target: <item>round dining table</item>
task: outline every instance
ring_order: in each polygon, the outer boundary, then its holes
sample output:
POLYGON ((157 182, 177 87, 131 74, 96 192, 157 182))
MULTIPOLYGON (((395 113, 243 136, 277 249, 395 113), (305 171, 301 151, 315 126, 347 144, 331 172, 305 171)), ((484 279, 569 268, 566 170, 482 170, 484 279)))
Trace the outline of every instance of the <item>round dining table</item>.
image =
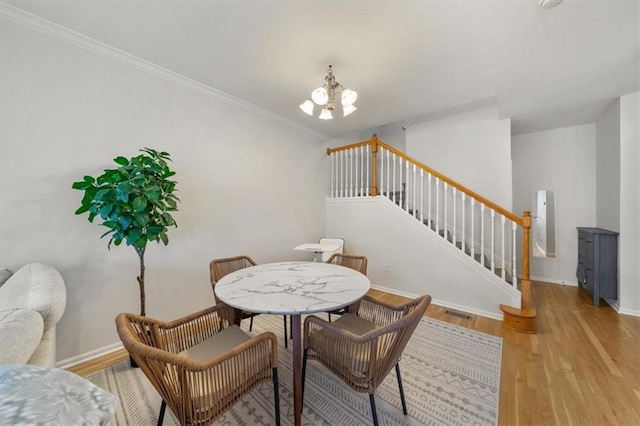
MULTIPOLYGON (((301 315, 335 310, 349 305, 361 299, 370 288, 370 281, 366 276, 355 270, 334 264, 315 262, 282 262, 257 265, 236 271, 225 276, 216 283, 215 293, 222 302, 238 310, 259 313, 282 315, 291 315, 292 321, 293 388, 294 398, 294 425, 301 426, 302 410, 302 358, 301 315)), ((237 314, 236 321, 238 325, 242 315, 237 314)))

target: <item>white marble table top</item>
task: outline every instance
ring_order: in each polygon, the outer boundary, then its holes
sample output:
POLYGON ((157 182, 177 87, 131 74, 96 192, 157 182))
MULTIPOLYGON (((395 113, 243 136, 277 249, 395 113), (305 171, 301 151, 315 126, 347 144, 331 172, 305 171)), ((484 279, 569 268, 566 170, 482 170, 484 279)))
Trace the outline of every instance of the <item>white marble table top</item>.
POLYGON ((352 269, 332 264, 313 262, 284 262, 259 265, 239 270, 225 276, 216 283, 215 290, 217 297, 228 305, 245 311, 285 315, 293 315, 327 311, 344 307, 362 298, 370 288, 370 281, 366 276, 352 269))

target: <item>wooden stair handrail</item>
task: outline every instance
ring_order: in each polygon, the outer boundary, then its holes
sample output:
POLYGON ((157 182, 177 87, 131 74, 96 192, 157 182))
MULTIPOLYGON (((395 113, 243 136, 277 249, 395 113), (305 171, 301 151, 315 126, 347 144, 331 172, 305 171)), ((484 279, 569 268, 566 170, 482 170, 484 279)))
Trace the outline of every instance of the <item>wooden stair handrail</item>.
MULTIPOLYGON (((502 215, 521 226, 523 226, 523 218, 519 217, 495 203, 485 198, 473 191, 439 172, 408 156, 400 151, 378 139, 376 134, 373 134, 371 140, 359 142, 352 144, 336 148, 327 148, 327 156, 334 152, 343 151, 361 146, 372 145, 372 152, 375 160, 378 146, 382 146, 387 150, 422 169, 460 191, 482 203, 502 215)), ((373 171, 372 196, 377 195, 376 161, 373 161, 373 171)))

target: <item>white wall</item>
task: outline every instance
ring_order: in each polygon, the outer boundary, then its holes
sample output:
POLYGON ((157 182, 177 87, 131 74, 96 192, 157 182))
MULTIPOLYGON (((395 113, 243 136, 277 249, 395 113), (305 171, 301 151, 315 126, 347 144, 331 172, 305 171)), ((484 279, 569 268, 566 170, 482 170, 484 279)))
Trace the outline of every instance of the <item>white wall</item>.
POLYGON ((596 124, 583 125, 518 135, 514 136, 512 140, 514 211, 530 210, 530 199, 532 190, 553 190, 555 194, 556 218, 556 258, 531 258, 531 277, 539 280, 577 285, 576 271, 577 259, 577 227, 595 226, 596 220, 596 173, 596 124))
POLYGON ((430 294, 435 304, 495 318, 501 319, 500 303, 519 307, 521 295, 511 287, 503 283, 488 270, 481 267, 473 260, 401 209, 384 197, 365 197, 348 199, 327 199, 327 234, 344 238, 348 253, 366 254, 368 261, 367 274, 373 285, 395 293, 410 296, 430 294), (385 271, 385 265, 389 265, 389 271, 385 271))
POLYGON ((608 109, 596 124, 596 226, 615 231, 620 231, 620 103, 617 99, 608 109))
POLYGON ((403 122, 395 122, 374 128, 362 131, 355 132, 334 137, 329 141, 330 147, 337 147, 351 144, 371 139, 372 134, 376 133, 379 140, 397 149, 402 152, 405 152, 405 132, 402 128, 403 122))
POLYGON ((640 92, 630 94, 620 97, 620 210, 619 263, 620 267, 619 276, 619 312, 640 316, 640 173, 640 92))
MULTIPOLYGON (((406 129, 406 153, 410 156, 510 211, 512 211, 512 172, 511 149, 510 120, 500 120, 496 106, 482 106, 471 110, 424 122, 415 122, 406 129)), ((518 216, 522 212, 515 211, 518 216)))
POLYGON ((57 360, 64 360, 118 342, 113 320, 120 311, 139 312, 137 256, 130 247, 117 247, 108 252, 100 227, 75 214, 82 194, 71 189, 72 182, 114 166, 112 159, 119 155, 130 157, 146 146, 171 152, 182 204, 175 217, 180 227, 169 231, 169 247, 150 245, 147 251, 147 315, 169 320, 213 304, 208 265, 212 258, 247 253, 260 262, 303 259, 306 255, 291 248, 304 241, 314 241, 324 234, 325 141, 302 130, 229 105, 214 98, 7 21, 1 23, 1 215, 0 266, 15 269, 28 262, 45 262, 58 268, 66 281, 68 295, 66 311, 58 326, 57 360))

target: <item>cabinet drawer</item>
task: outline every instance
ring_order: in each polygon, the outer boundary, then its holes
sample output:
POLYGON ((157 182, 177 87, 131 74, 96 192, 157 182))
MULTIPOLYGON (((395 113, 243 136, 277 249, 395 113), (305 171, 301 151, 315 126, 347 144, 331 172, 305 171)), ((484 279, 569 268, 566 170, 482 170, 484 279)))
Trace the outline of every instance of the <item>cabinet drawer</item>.
POLYGON ((595 278, 593 263, 587 261, 586 260, 584 264, 585 272, 585 276, 583 284, 593 295, 594 293, 594 287, 595 281, 594 276, 595 278))
POLYGON ((586 227, 578 227, 578 264, 576 273, 579 285, 593 295, 593 306, 599 306, 599 298, 616 300, 618 296, 618 237, 619 233, 600 228, 586 227))
POLYGON ((579 255, 584 257, 591 261, 595 260, 594 259, 594 236, 590 234, 583 232, 579 232, 579 239, 578 243, 579 249, 579 255))

